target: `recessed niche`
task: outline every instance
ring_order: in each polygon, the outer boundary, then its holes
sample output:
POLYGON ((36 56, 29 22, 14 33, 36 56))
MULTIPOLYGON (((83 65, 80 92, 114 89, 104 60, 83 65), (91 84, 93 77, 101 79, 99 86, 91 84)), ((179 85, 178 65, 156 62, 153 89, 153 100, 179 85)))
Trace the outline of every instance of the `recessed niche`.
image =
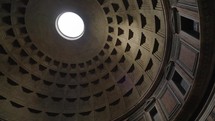
POLYGON ((25 50, 22 49, 20 52, 20 56, 23 57, 27 57, 28 55, 25 50))
POLYGON ((77 85, 69 85, 69 88, 72 89, 76 89, 77 85))
POLYGON ((76 68, 76 64, 72 64, 70 65, 72 69, 76 68))
POLYGON ((110 10, 108 7, 104 7, 103 9, 106 15, 107 14, 111 11, 110 10))
POLYGON ((112 3, 112 6, 115 12, 117 12, 119 9, 119 5, 115 3, 112 3))
POLYGON ((89 66, 92 65, 92 61, 90 60, 85 63, 89 66))
POLYGON ((1 6, 5 11, 10 12, 11 10, 11 4, 9 3, 3 3, 1 6))
POLYGON ((8 63, 11 65, 17 65, 17 64, 13 59, 9 57, 8 59, 8 63))
POLYGON ((93 95, 96 97, 101 97, 103 93, 104 92, 99 92, 93 95))
POLYGON ((134 64, 133 63, 132 65, 128 71, 126 72, 128 73, 132 73, 135 69, 134 64))
POLYGON ((141 35, 140 46, 142 46, 146 41, 146 36, 142 33, 141 35))
POLYGON ((200 30, 200 26, 199 22, 197 22, 191 19, 181 16, 181 30, 194 37, 198 39, 199 39, 199 38, 200 34, 199 36, 200 30))
POLYGON ((64 88, 65 86, 65 84, 57 84, 55 85, 59 88, 64 88))
POLYGON ((42 65, 39 65, 39 70, 42 71, 46 70, 48 68, 42 65))
POLYGON ((0 45, 0 54, 2 54, 6 55, 7 53, 5 49, 0 45))
POLYGON ((124 35, 124 30, 123 29, 119 27, 118 30, 118 36, 122 35, 123 33, 124 35))
POLYGON ((43 79, 43 83, 47 86, 50 86, 54 83, 49 81, 44 80, 43 79))
POLYGON ((117 39, 115 46, 120 46, 122 44, 121 40, 117 39))
POLYGON ((29 64, 33 65, 38 63, 32 58, 29 58, 29 64))
POLYGON ((47 115, 53 117, 55 117, 59 115, 59 113, 47 112, 46 113, 47 115))
POLYGON ((50 57, 46 56, 45 59, 46 62, 50 63, 52 59, 50 57))
POLYGON ((111 55, 116 55, 117 54, 117 50, 114 48, 111 53, 111 55))
POLYGON ((133 90, 134 89, 130 89, 128 92, 123 95, 123 97, 128 97, 132 94, 133 90))
POLYGON ((38 50, 37 55, 40 59, 41 58, 44 56, 44 52, 43 54, 40 50, 39 52, 38 50))
POLYGON ((139 49, 138 52, 136 56, 135 60, 137 60, 141 59, 142 55, 142 53, 139 49))
POLYGON ((129 8, 129 4, 128 0, 123 0, 123 3, 126 10, 129 8))
POLYGON ((107 17, 108 24, 112 23, 113 21, 114 20, 110 17, 107 17))
POLYGON ((115 89, 115 85, 112 86, 106 89, 106 91, 110 92, 114 90, 115 89))
POLYGON ((114 32, 114 28, 113 27, 109 27, 109 33, 110 33, 114 32))
POLYGON ((85 97, 80 97, 80 99, 84 101, 88 101, 89 100, 91 96, 87 96, 85 97))
POLYGON ((95 85, 99 84, 99 79, 92 81, 91 83, 95 85))
POLYGON ((23 108, 24 106, 12 101, 10 101, 11 105, 17 108, 23 108))
POLYGON ((106 43, 104 47, 104 49, 109 49, 111 47, 106 43))
POLYGON ((144 76, 142 75, 135 85, 138 86, 142 85, 142 84, 144 81, 144 76))
POLYGON ((121 16, 117 15, 116 14, 117 24, 121 24, 123 20, 123 18, 121 16))
POLYGON ((43 112, 35 109, 29 108, 27 109, 32 113, 33 113, 37 114, 43 112))
POLYGON ((123 55, 119 61, 119 63, 124 63, 125 61, 125 56, 123 55))
POLYGON ((81 87, 84 88, 88 87, 89 83, 83 83, 85 84, 80 84, 81 87))
POLYGON ((70 77, 75 78, 77 77, 77 74, 75 73, 70 73, 70 75, 69 73, 70 77))
POLYGON ((160 121, 161 120, 157 110, 156 107, 153 107, 150 111, 149 113, 151 117, 152 121, 160 121))
POLYGON ((10 84, 12 86, 18 86, 18 83, 8 78, 7 79, 8 84, 10 84))
POLYGON ((63 78, 67 76, 67 73, 61 72, 59 73, 61 78, 63 78))
POLYGON ((10 16, 6 16, 2 18, 2 21, 7 24, 9 25, 13 24, 11 22, 11 17, 10 16))
POLYGON ((125 49, 125 53, 126 52, 130 51, 131 47, 129 43, 127 43, 127 45, 125 49))
POLYGON ((105 110, 106 108, 106 106, 99 108, 94 111, 98 112, 101 112, 105 110))
POLYGON ((111 72, 115 72, 118 71, 118 66, 116 65, 111 71, 111 72))
POLYGON ((132 16, 128 14, 127 15, 129 26, 133 23, 133 16, 132 16))
POLYGON ((111 103, 110 102, 110 106, 114 106, 120 103, 120 99, 119 99, 115 101, 111 103))
POLYGON ((18 9, 17 7, 17 12, 18 12, 24 15, 26 11, 26 8, 24 7, 19 7, 18 9))
POLYGON ((76 98, 67 98, 65 99, 69 102, 74 102, 78 99, 76 98))
POLYGON ((108 57, 105 61, 105 63, 111 63, 112 61, 110 57, 108 57))
POLYGON ((79 113, 80 115, 85 116, 90 115, 91 111, 86 111, 88 112, 83 112, 79 113))
POLYGON ((104 65, 102 64, 101 64, 98 66, 96 67, 100 70, 103 70, 104 69, 104 65))
POLYGON ((134 34, 134 33, 130 28, 129 30, 129 37, 128 38, 129 40, 133 38, 134 34))
POLYGON ((49 69, 49 74, 52 74, 50 75, 55 76, 57 73, 57 71, 49 69))
POLYGON ((143 4, 142 0, 137 0, 137 3, 140 10, 143 4))
POLYGON ((37 93, 35 94, 40 98, 44 99, 48 97, 48 96, 43 94, 37 93))
POLYGON ((30 0, 21 0, 21 2, 25 5, 27 5, 29 1, 30 0))
POLYGON ((20 67, 19 68, 19 72, 23 74, 28 74, 28 70, 27 72, 24 68, 20 67))
POLYGON ((62 114, 66 117, 72 117, 76 114, 74 113, 64 113, 62 114))
POLYGON ((40 79, 40 78, 34 75, 31 75, 32 80, 35 81, 39 81, 40 79))
POLYGON ((0 95, 0 100, 6 100, 6 98, 0 95))
POLYGON ((101 50, 99 53, 100 56, 104 56, 105 54, 104 50, 101 50))
POLYGON ((23 27, 19 29, 22 34, 27 34, 27 29, 24 27, 23 27))
POLYGON ((38 50, 37 49, 37 48, 33 43, 30 47, 32 51, 38 50))
POLYGON ((155 39, 154 43, 154 47, 152 53, 153 54, 157 52, 159 48, 159 43, 157 39, 155 39))
POLYGON ((52 97, 52 100, 56 102, 60 102, 63 98, 57 97, 52 97))
POLYGON ((158 3, 158 0, 152 0, 152 5, 154 10, 155 9, 158 3))
POLYGON ((155 32, 158 33, 158 32, 161 28, 161 22, 158 16, 155 15, 154 18, 155 16, 155 32))
POLYGON ((107 74, 102 77, 102 79, 106 79, 105 80, 109 79, 110 76, 108 72, 107 74))
POLYGON ((6 33, 8 36, 16 37, 15 36, 15 34, 12 28, 11 28, 7 30, 6 33))
POLYGON ((125 82, 126 81, 126 77, 125 76, 121 78, 117 83, 121 84, 125 82))
POLYGON ((25 38, 24 36, 24 40, 25 44, 32 42, 29 36, 26 36, 25 38))
POLYGON ((67 68, 68 66, 68 64, 66 63, 62 63, 62 68, 67 68))
POLYGON ((146 68, 145 71, 147 71, 151 69, 153 65, 153 63, 152 59, 150 59, 146 68))
POLYGON ((189 88, 189 84, 181 77, 177 71, 175 71, 173 76, 172 79, 172 80, 177 87, 183 95, 185 95, 189 88))
POLYGON ((107 40, 109 42, 111 42, 113 39, 109 34, 107 40))
POLYGON ((96 70, 94 69, 92 69, 90 70, 89 71, 90 74, 95 74, 96 72, 96 70))
POLYGON ((24 17, 18 17, 17 20, 17 22, 24 25, 25 24, 25 20, 24 17))
POLYGON ((146 17, 142 14, 140 14, 141 18, 141 22, 142 28, 144 28, 146 24, 146 17))
POLYGON ((101 6, 103 4, 105 0, 97 0, 101 6))
POLYGON ((17 40, 14 40, 13 44, 12 42, 13 47, 18 48, 22 47, 21 46, 17 40))

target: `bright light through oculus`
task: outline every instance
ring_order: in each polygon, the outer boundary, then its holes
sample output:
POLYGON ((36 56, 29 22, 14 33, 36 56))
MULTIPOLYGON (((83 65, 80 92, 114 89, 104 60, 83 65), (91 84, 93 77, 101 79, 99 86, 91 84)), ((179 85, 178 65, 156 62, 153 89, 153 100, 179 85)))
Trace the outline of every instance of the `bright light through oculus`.
POLYGON ((78 15, 72 12, 67 12, 62 14, 61 14, 57 17, 56 22, 56 28, 59 34, 64 38, 68 40, 76 40, 80 38, 84 33, 84 23, 81 17, 78 15))

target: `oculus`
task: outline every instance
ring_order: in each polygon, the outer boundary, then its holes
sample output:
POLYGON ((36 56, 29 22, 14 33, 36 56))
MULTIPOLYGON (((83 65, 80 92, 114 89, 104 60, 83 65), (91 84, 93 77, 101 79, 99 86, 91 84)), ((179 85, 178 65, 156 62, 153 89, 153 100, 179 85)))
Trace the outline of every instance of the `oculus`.
POLYGON ((84 24, 84 23, 81 17, 75 13, 71 12, 66 12, 61 14, 57 17, 57 18, 55 23, 57 31, 64 39, 71 40, 77 40, 83 36, 85 27, 84 24))

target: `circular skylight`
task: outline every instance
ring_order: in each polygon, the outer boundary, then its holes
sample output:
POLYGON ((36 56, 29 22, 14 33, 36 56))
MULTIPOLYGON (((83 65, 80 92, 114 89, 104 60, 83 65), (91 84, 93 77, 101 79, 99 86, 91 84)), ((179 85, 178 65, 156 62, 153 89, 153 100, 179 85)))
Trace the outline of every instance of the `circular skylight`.
POLYGON ((81 17, 75 13, 71 12, 66 12, 64 13, 59 15, 56 20, 56 28, 59 34, 64 38, 68 40, 76 40, 80 38, 84 33, 84 23, 81 17))

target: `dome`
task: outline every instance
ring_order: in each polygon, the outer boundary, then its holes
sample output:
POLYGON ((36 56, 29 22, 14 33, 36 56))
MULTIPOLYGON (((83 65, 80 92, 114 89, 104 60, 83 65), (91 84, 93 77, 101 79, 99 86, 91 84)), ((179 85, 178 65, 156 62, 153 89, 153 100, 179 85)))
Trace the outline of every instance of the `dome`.
MULTIPOLYGON (((209 17, 210 21, 203 16, 205 12, 200 4, 204 0, 197 2, 189 2, 185 1, 179 2, 172 0, 81 0, 16 0, 6 1, 0 2, 0 116, 0 120, 7 121, 118 121, 141 121, 180 120, 203 119, 210 118, 209 113, 212 109, 213 100, 209 100, 213 97, 212 89, 213 81, 212 81, 214 58, 214 43, 211 39, 214 35, 208 33, 213 33, 214 29, 205 23, 213 24, 212 20, 215 19, 209 17), (81 21, 72 25, 75 17, 81 21), (75 15, 70 18, 65 17, 66 14, 75 15), (200 100, 193 103, 193 110, 190 105, 194 100, 200 100), (62 28, 67 26, 73 28, 73 30, 62 28), (201 73, 201 70, 206 68, 205 73, 201 73), (206 28, 211 28, 206 31, 202 31, 206 28), (62 17, 66 18, 65 22, 62 17), (186 113, 189 111, 190 115, 186 113)), ((208 7, 209 12, 213 7, 208 7)), ((211 5, 205 2, 205 6, 211 5)))

